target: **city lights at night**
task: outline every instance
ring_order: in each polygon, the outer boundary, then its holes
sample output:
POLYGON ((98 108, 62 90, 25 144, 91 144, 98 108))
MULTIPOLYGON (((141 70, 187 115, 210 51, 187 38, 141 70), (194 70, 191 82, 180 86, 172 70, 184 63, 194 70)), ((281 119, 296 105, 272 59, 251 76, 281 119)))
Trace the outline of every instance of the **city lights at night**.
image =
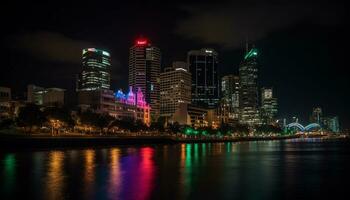
POLYGON ((142 1, 65 3, 13 2, 4 3, 2 15, 0 93, 0 199, 130 199, 134 200, 161 199, 337 199, 347 199, 347 183, 350 179, 350 84, 346 45, 349 33, 346 17, 347 9, 345 0, 297 1, 288 0, 282 1, 253 0, 249 1, 220 0, 216 1, 189 1, 168 2, 142 1))

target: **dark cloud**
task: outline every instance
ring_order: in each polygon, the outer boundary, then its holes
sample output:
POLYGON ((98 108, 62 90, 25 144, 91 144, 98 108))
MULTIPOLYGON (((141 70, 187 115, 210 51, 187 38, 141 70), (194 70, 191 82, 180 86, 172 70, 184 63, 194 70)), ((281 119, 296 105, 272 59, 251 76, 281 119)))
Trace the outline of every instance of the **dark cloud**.
POLYGON ((240 1, 234 1, 218 5, 213 4, 209 4, 202 6, 186 6, 182 9, 189 14, 189 18, 179 21, 177 28, 175 30, 176 33, 189 39, 193 39, 204 43, 221 45, 227 48, 235 48, 240 47, 247 38, 254 41, 265 37, 270 33, 290 26, 296 23, 306 21, 313 23, 332 24, 336 23, 341 18, 342 8, 340 4, 323 4, 319 2, 317 4, 299 3, 274 3, 270 3, 259 1, 250 1, 247 3, 237 3, 240 1))
POLYGON ((40 31, 35 32, 30 32, 13 36, 10 40, 10 47, 15 50, 29 54, 39 60, 46 61, 58 62, 71 63, 81 63, 81 52, 83 48, 91 47, 93 45, 90 43, 85 41, 77 40, 68 37, 62 34, 54 32, 40 31))

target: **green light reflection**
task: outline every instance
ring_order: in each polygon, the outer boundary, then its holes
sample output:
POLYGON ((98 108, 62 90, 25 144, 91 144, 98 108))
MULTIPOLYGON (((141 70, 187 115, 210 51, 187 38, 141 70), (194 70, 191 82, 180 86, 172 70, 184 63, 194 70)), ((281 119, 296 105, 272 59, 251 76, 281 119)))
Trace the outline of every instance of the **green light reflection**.
POLYGON ((206 143, 202 143, 202 157, 204 158, 206 155, 206 143))
POLYGON ((3 191, 5 195, 10 194, 11 194, 13 189, 16 177, 16 159, 15 154, 11 154, 13 153, 6 155, 3 161, 4 163, 4 169, 3 173, 4 181, 4 191, 3 191))
POLYGON ((195 165, 198 165, 198 143, 194 144, 194 159, 195 165))

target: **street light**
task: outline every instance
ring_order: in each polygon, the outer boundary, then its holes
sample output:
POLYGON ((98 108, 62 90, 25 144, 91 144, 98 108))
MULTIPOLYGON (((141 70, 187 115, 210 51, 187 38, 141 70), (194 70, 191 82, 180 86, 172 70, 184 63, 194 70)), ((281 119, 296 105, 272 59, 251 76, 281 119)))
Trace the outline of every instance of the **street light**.
POLYGON ((50 119, 50 121, 52 129, 52 135, 54 135, 54 130, 60 128, 61 124, 60 125, 61 122, 59 120, 55 119, 50 119))

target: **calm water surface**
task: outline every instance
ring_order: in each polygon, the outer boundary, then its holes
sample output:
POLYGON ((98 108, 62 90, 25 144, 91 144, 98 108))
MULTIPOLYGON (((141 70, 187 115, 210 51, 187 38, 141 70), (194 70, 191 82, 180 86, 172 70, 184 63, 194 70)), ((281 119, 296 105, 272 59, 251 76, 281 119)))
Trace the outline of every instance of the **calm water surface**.
POLYGON ((333 197, 347 193, 350 164, 350 142, 336 142, 322 141, 318 139, 303 140, 271 141, 232 143, 157 145, 133 146, 118 146, 106 148, 46 150, 36 151, 0 152, 0 199, 142 199, 309 199, 333 197))

